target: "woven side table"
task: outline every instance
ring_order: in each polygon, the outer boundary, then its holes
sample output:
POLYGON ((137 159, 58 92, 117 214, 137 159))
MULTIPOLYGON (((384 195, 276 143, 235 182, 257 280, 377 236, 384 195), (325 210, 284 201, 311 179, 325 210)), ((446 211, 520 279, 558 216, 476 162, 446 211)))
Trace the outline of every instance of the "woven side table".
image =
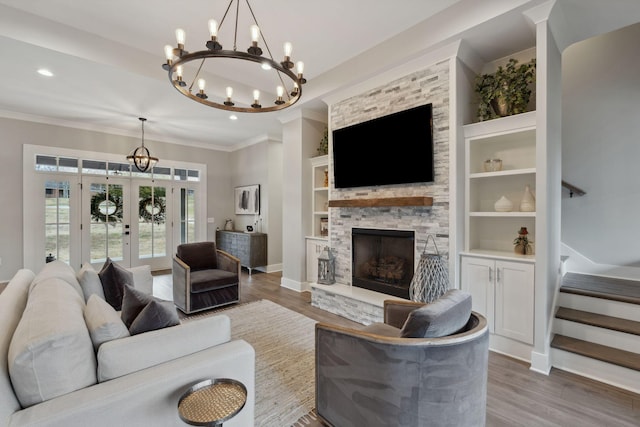
POLYGON ((180 398, 178 404, 178 411, 181 419, 188 424, 196 426, 202 426, 215 427, 222 426, 223 422, 227 421, 237 414, 245 405, 247 396, 247 391, 245 386, 241 382, 231 379, 222 378, 218 379, 208 379, 195 384, 188 389, 180 398))

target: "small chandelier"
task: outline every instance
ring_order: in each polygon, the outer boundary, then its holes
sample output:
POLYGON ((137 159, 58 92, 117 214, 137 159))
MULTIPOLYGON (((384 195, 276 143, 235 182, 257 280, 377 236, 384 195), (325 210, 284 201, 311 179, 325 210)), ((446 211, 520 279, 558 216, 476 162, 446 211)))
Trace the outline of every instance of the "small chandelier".
POLYGON ((140 172, 144 172, 153 167, 158 161, 158 157, 152 157, 148 149, 144 145, 144 122, 148 119, 140 117, 139 120, 141 121, 142 131, 142 142, 140 147, 138 147, 134 150, 126 157, 129 162, 137 168, 140 172))
POLYGON ((208 22, 210 38, 205 44, 208 49, 190 53, 185 50, 185 32, 181 29, 176 30, 177 47, 165 46, 166 63, 161 66, 168 72, 168 76, 171 83, 180 93, 197 102, 215 108, 237 112, 268 112, 280 110, 291 106, 299 100, 301 95, 301 85, 307 82, 303 75, 304 65, 301 61, 297 63, 297 74, 292 71, 294 64, 291 59, 292 44, 288 42, 284 44, 284 59, 280 63, 274 60, 266 40, 259 26, 248 0, 246 4, 253 19, 253 24, 250 28, 251 34, 251 44, 246 53, 238 50, 236 46, 240 0, 230 0, 223 17, 220 23, 212 19, 208 22), (219 59, 221 58, 242 60, 261 64, 264 70, 275 70, 279 84, 276 88, 276 98, 271 106, 262 106, 260 102, 260 93, 257 89, 253 91, 253 103, 247 107, 234 106, 232 87, 226 87, 226 97, 219 96, 217 100, 210 98, 205 92, 206 81, 198 76, 207 59, 219 59), (233 41, 234 45, 232 50, 224 50, 218 39, 218 32, 221 28, 234 1, 236 2, 235 28, 233 41), (188 85, 183 79, 183 66, 188 62, 201 60, 194 77, 188 85), (261 38, 268 53, 268 57, 262 55, 262 50, 258 45, 261 38), (197 93, 192 92, 193 86, 197 84, 197 93))

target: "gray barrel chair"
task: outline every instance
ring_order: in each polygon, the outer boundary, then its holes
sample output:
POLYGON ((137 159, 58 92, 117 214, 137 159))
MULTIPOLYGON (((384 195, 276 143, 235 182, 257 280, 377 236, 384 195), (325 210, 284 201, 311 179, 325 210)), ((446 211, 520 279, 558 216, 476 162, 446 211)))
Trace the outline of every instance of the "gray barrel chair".
POLYGON ((320 323, 316 324, 316 410, 322 421, 331 426, 341 427, 412 426, 437 426, 468 427, 485 425, 489 334, 486 319, 481 315, 471 311, 471 296, 461 291, 453 290, 431 304, 418 303, 407 301, 384 301, 384 323, 377 323, 358 330, 320 323), (406 336, 430 336, 418 338, 410 338, 406 336))
POLYGON ((215 242, 209 241, 208 242, 186 243, 178 246, 176 254, 173 259, 173 296, 175 305, 183 312, 188 314, 199 311, 234 303, 239 301, 240 259, 216 248, 215 242))

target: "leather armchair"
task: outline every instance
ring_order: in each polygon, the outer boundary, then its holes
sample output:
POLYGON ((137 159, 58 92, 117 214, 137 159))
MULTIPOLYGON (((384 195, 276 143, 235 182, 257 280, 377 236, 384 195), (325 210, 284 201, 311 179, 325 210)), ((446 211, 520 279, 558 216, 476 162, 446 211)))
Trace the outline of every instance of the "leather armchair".
POLYGON ((453 334, 434 338, 402 338, 402 328, 409 313, 426 304, 407 301, 384 301, 384 323, 377 323, 358 330, 320 323, 316 324, 316 410, 322 421, 331 426, 347 427, 404 426, 485 426, 489 334, 486 319, 481 315, 471 311, 470 305, 462 321, 468 318, 465 326, 453 334))
POLYGON ((173 297, 175 305, 183 312, 187 314, 237 302, 239 301, 240 259, 216 248, 215 242, 198 242, 182 244, 177 247, 177 252, 173 259, 172 273, 173 277, 173 297))

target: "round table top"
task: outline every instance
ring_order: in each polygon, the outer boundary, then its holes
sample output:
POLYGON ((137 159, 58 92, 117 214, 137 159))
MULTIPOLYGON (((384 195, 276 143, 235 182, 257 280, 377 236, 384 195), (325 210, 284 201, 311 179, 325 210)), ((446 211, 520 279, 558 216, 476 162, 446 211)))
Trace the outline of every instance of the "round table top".
POLYGON ((210 379, 199 382, 190 387, 181 397, 178 403, 178 409, 180 417, 183 421, 191 425, 202 426, 220 426, 223 422, 228 420, 237 414, 245 405, 247 396, 247 391, 245 386, 240 382, 236 380, 223 378, 217 379, 210 379))

